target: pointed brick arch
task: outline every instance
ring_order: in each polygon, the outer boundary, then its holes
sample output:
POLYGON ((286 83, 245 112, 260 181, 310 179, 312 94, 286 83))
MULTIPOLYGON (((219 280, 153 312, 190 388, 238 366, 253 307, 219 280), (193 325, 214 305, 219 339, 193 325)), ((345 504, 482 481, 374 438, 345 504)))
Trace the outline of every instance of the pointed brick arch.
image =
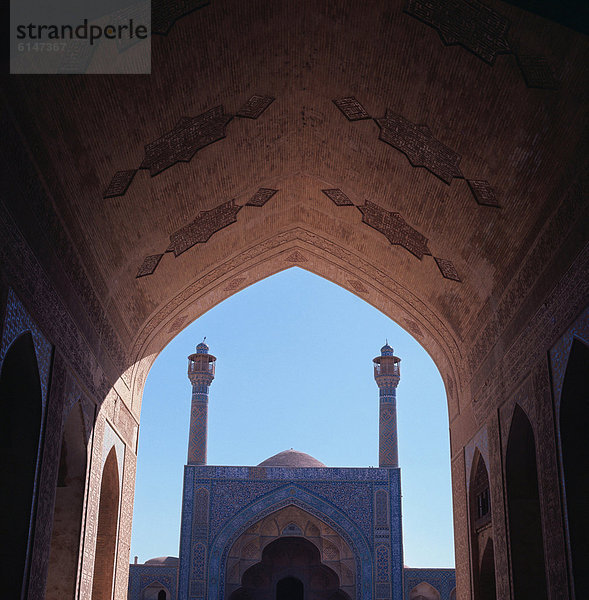
POLYGON ((141 397, 147 374, 160 351, 177 333, 211 308, 240 290, 279 272, 295 266, 305 269, 338 285, 363 299, 396 322, 418 340, 435 362, 445 383, 450 419, 458 415, 464 380, 463 359, 458 336, 449 324, 425 302, 374 265, 371 258, 350 251, 347 247, 308 227, 297 226, 285 232, 261 240, 256 244, 242 249, 233 257, 218 262, 211 269, 153 312, 138 331, 131 352, 134 362, 125 374, 131 381, 134 411, 139 412, 141 397))

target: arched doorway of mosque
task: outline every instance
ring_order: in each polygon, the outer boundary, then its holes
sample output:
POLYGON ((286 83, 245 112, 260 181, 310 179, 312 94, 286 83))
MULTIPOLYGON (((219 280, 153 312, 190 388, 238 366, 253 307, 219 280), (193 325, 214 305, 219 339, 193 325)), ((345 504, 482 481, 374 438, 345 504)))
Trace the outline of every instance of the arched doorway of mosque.
POLYGON ((278 600, 330 600, 334 597, 347 597, 340 589, 340 581, 336 572, 322 562, 320 550, 310 541, 300 537, 283 537, 272 542, 263 550, 261 560, 245 571, 242 578, 242 586, 231 596, 231 600, 238 598, 250 598, 250 600, 265 600, 272 597, 278 600))

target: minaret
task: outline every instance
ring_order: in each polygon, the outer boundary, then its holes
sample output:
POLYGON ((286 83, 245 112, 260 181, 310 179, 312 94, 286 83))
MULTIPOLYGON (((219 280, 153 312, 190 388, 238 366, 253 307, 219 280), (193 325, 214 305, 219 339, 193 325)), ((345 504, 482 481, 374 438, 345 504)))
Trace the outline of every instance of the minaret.
POLYGON ((373 359, 374 367, 374 377, 380 390, 379 440, 379 467, 398 468, 397 430, 396 399, 396 389, 400 379, 400 363, 401 359, 395 356, 393 348, 386 343, 381 349, 381 355, 373 359))
POLYGON ((189 356, 188 377, 192 384, 192 391, 191 414, 187 463, 194 465, 205 465, 207 461, 207 432, 209 387, 214 378, 216 358, 209 354, 209 348, 204 341, 196 346, 196 353, 189 356))

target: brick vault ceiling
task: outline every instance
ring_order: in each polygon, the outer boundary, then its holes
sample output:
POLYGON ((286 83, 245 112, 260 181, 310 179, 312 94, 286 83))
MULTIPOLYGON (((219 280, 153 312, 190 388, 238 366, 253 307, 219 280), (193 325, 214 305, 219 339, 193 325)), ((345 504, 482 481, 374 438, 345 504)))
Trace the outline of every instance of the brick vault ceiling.
POLYGON ((153 36, 151 76, 37 76, 12 78, 6 95, 56 208, 104 305, 117 312, 122 342, 128 344, 134 332, 155 309, 224 257, 297 225, 320 234, 362 255, 411 290, 450 326, 458 339, 468 337, 486 303, 499 296, 550 215, 555 211, 587 151, 582 144, 586 105, 588 44, 585 36, 496 0, 463 17, 464 0, 450 2, 457 15, 448 20, 434 2, 284 2, 215 0, 171 24, 168 34, 153 36))

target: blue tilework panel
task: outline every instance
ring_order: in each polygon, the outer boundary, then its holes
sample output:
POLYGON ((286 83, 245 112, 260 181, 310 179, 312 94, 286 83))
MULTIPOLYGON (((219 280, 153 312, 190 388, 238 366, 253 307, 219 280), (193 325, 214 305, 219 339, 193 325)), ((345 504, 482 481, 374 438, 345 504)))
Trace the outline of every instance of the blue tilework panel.
POLYGON ((143 600, 144 595, 143 593, 144 589, 154 583, 158 583, 169 592, 170 600, 177 600, 177 578, 178 572, 177 567, 173 566, 145 565, 141 564, 137 565, 131 564, 129 571, 128 596, 128 600, 143 600))
POLYGON ((404 568, 405 592, 404 600, 410 600, 411 590, 420 583, 425 582, 429 584, 439 592, 442 600, 450 600, 450 593, 456 588, 455 569, 418 569, 404 568))
POLYGON ((378 489, 380 490, 375 491, 375 529, 389 529, 388 494, 386 490, 378 489))
POLYGON ((42 413, 44 417, 47 400, 47 395, 51 362, 52 346, 41 332, 37 325, 11 288, 9 290, 6 307, 5 318, 2 330, 2 337, 0 347, 0 369, 1 369, 5 356, 13 342, 21 335, 26 332, 30 332, 32 337, 38 366, 42 396, 42 413))
POLYGON ((553 347, 550 352, 550 359, 552 374, 552 382, 558 422, 560 419, 560 407, 562 388, 570 352, 574 339, 577 338, 589 346, 589 308, 586 308, 572 325, 553 347))

